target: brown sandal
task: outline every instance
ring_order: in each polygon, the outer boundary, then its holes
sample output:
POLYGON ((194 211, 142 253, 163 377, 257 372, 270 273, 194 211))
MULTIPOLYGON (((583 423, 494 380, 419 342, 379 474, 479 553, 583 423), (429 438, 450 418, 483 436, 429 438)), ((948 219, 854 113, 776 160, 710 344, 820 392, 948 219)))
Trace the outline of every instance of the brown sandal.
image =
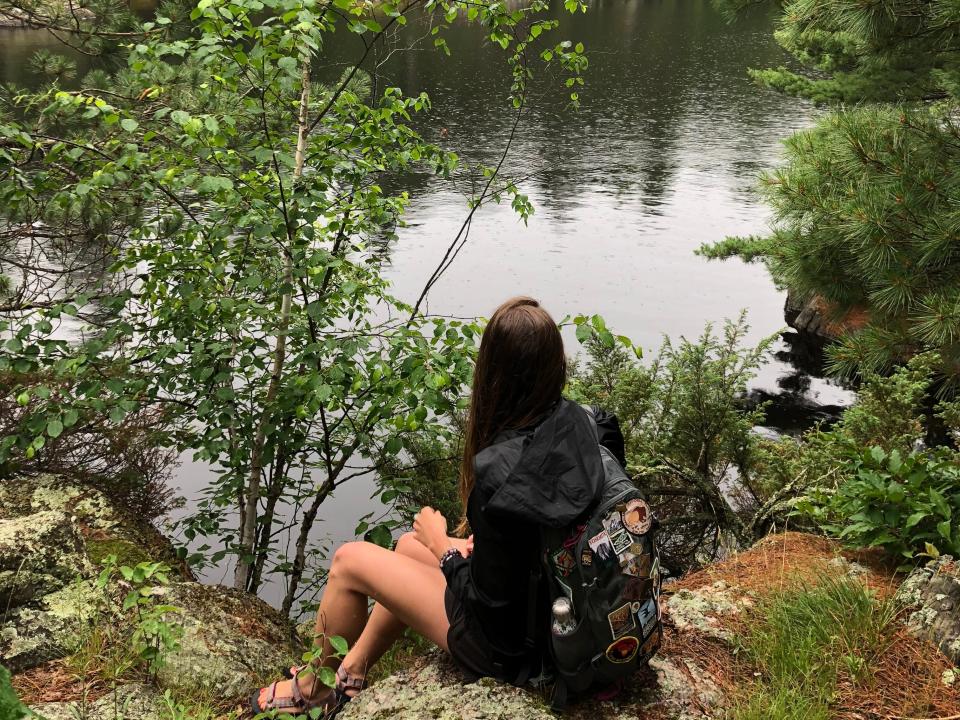
POLYGON ((263 688, 255 692, 251 699, 251 707, 255 715, 273 710, 285 711, 292 715, 303 714, 315 708, 323 708, 325 720, 333 720, 346 703, 353 699, 355 695, 367 687, 366 677, 351 676, 341 665, 336 672, 336 682, 333 693, 320 702, 310 702, 305 699, 297 681, 298 675, 308 668, 308 664, 299 666, 292 666, 284 673, 291 681, 291 695, 276 695, 278 680, 269 686, 270 694, 262 707, 258 701, 263 688), (353 694, 347 693, 355 690, 353 694))
POLYGON ((290 694, 278 695, 277 690, 280 681, 275 681, 265 688, 261 688, 253 693, 250 704, 254 715, 276 710, 282 711, 294 715, 304 714, 314 709, 321 708, 327 714, 338 708, 338 699, 336 691, 328 695, 318 702, 309 701, 304 696, 299 686, 297 676, 306 666, 291 668, 290 694), (261 706, 260 702, 260 696, 264 689, 269 691, 268 697, 261 706))
POLYGON ((339 710, 357 694, 366 688, 368 684, 365 677, 357 677, 349 675, 341 664, 336 673, 336 684, 334 690, 335 697, 337 698, 337 704, 331 717, 334 717, 339 710), (350 690, 355 690, 355 692, 351 695, 346 692, 350 690))

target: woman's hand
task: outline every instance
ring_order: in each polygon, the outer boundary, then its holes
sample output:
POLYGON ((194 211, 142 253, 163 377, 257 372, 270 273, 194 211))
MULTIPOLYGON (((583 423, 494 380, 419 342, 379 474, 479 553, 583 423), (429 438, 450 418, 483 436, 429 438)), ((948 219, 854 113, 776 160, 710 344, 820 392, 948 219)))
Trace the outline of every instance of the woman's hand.
POLYGON ((451 544, 447 535, 447 521, 439 511, 429 507, 424 507, 414 518, 413 528, 415 537, 439 559, 446 550, 450 548, 451 544))
POLYGON ((468 556, 472 555, 474 547, 474 537, 472 533, 466 540, 466 555, 468 556))

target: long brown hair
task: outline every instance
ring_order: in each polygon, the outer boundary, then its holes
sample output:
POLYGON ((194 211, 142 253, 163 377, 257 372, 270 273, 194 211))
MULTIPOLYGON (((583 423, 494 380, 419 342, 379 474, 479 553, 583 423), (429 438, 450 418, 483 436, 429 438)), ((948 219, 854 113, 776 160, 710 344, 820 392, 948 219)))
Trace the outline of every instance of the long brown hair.
POLYGON ((493 314, 483 333, 473 377, 471 402, 467 421, 460 477, 460 492, 464 514, 458 529, 461 534, 467 530, 466 511, 468 499, 474 485, 474 458, 477 453, 491 445, 499 434, 507 430, 529 427, 538 421, 560 398, 566 379, 566 362, 561 335, 555 321, 533 298, 521 296, 505 301, 493 314))

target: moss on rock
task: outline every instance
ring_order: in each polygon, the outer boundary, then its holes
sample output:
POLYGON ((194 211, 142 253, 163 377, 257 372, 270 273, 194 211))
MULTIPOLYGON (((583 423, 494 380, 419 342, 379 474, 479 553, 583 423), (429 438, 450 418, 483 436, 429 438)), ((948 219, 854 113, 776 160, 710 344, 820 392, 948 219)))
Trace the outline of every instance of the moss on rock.
POLYGON ((182 625, 183 631, 179 649, 168 655, 158 677, 163 686, 184 693, 213 690, 225 698, 244 697, 267 680, 277 679, 283 669, 299 661, 304 647, 294 641, 294 628, 280 613, 259 599, 224 586, 208 586, 190 582, 174 584, 163 590, 164 603, 178 607, 181 612, 169 614, 169 621, 182 625))
POLYGON ((102 565, 109 556, 116 556, 117 565, 134 566, 142 562, 147 562, 152 560, 149 554, 141 547, 126 539, 111 537, 107 537, 100 539, 92 539, 87 542, 87 552, 90 559, 95 565, 102 565))
POLYGON ((91 580, 80 580, 45 596, 36 606, 22 607, 12 612, 5 623, 0 627, 0 658, 14 672, 25 670, 47 661, 63 657, 75 651, 92 623, 96 621, 108 622, 103 613, 102 602, 103 596, 91 580))

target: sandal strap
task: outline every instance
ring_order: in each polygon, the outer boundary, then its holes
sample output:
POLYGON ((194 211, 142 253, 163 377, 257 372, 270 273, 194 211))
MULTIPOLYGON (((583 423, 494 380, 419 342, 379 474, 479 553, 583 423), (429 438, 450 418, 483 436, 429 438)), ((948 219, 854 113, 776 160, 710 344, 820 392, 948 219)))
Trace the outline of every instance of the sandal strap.
POLYGON ((359 691, 367 688, 367 681, 365 676, 351 676, 341 664, 336 673, 336 676, 338 689, 345 690, 355 690, 359 691))
MULTIPOLYGON (((262 706, 263 711, 276 709, 293 708, 298 707, 298 704, 302 706, 302 697, 296 698, 297 690, 295 689, 293 695, 285 695, 277 696, 277 688, 280 681, 275 681, 268 686, 269 694, 262 706)), ((296 688, 296 683, 293 683, 293 687, 296 688)))
POLYGON ((294 697, 297 701, 302 707, 306 707, 306 702, 302 692, 299 685, 299 681, 297 677, 294 677, 291 682, 292 692, 294 697))

